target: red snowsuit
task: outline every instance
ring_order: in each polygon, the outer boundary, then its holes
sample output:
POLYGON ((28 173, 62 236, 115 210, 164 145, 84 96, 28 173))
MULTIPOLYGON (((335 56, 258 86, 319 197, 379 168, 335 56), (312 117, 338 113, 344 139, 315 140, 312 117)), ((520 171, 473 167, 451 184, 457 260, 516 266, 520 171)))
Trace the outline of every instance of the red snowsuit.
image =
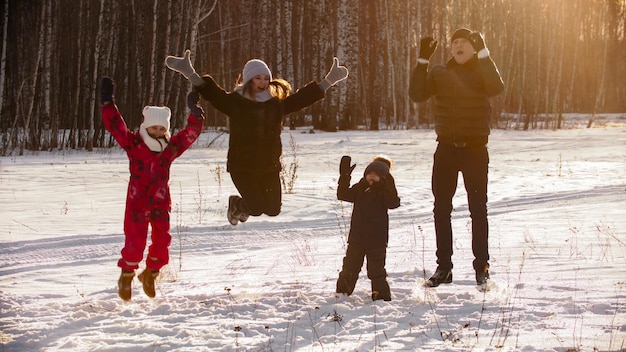
POLYGON ((204 117, 190 114, 186 128, 171 137, 168 145, 161 153, 152 152, 145 143, 139 133, 130 131, 115 105, 108 104, 102 107, 101 112, 105 127, 126 152, 129 159, 130 179, 128 187, 124 222, 125 244, 121 252, 122 257, 118 262, 118 266, 125 270, 136 270, 142 260, 147 241, 148 224, 151 224, 151 241, 146 262, 146 267, 154 271, 158 270, 169 262, 169 246, 171 242, 170 225, 171 197, 168 183, 171 163, 191 146, 201 133, 204 117))

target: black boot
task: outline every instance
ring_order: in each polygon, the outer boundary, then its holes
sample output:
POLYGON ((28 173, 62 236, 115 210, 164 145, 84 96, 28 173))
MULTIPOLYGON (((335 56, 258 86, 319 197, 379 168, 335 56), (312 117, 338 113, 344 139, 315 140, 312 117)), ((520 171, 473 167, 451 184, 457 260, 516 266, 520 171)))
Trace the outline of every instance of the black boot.
POLYGON ((391 301, 390 288, 386 279, 384 278, 377 278, 371 280, 372 292, 372 300, 374 301, 378 300, 391 301))
POLYGON ((489 273, 489 264, 485 265, 483 269, 477 269, 476 272, 476 281, 478 286, 482 286, 487 284, 487 280, 491 279, 490 278, 489 273))
POLYGON ((358 279, 358 273, 352 273, 341 271, 338 278, 337 282, 336 293, 342 293, 347 295, 351 295, 353 293, 356 283, 358 279))
POLYGON ((436 287, 443 283, 447 284, 452 282, 452 274, 451 269, 444 268, 438 267, 434 274, 431 277, 426 283, 426 286, 432 287, 436 287))

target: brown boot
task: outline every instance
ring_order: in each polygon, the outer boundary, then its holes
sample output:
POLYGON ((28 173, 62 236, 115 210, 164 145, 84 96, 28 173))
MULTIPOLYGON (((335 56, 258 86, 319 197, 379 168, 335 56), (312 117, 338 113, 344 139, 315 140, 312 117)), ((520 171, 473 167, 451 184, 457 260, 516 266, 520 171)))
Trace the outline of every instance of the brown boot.
POLYGON ((148 297, 154 298, 156 296, 154 283, 156 278, 159 274, 158 270, 154 271, 147 268, 140 274, 139 273, 138 279, 143 283, 143 289, 145 293, 148 297))
POLYGON ((122 270, 121 274, 118 281, 118 293, 121 298, 126 301, 130 300, 132 295, 132 281, 135 275, 134 270, 122 270))
POLYGON ((342 270, 339 275, 336 286, 336 293, 342 293, 350 296, 353 292, 358 279, 358 273, 353 273, 347 272, 342 270))

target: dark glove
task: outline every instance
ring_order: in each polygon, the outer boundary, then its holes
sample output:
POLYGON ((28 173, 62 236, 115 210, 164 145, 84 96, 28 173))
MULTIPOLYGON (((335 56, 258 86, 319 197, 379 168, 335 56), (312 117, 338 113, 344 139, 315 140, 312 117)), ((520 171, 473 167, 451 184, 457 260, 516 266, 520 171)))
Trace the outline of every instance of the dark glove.
POLYGON ((193 115, 198 117, 204 114, 204 110, 198 105, 199 100, 199 96, 198 92, 194 91, 191 91, 187 96, 187 103, 188 107, 193 115))
POLYGON ((468 35, 468 39, 476 52, 478 52, 481 50, 486 48, 484 37, 481 32, 473 32, 468 35))
POLYGON ((430 37, 426 37, 421 39, 420 44, 419 58, 424 58, 422 59, 430 60, 430 58, 434 52, 437 46, 437 41, 433 39, 435 38, 430 37))
POLYGON ((350 166, 351 162, 351 157, 349 156, 344 156, 341 158, 340 167, 340 175, 343 176, 350 176, 352 172, 356 166, 356 164, 350 166))
POLYGON ((100 103, 103 104, 107 102, 114 104, 114 87, 115 85, 112 79, 108 77, 103 77, 101 81, 100 98, 100 103))
POLYGON ((392 175, 391 174, 387 174, 382 180, 385 189, 391 192, 395 192, 396 190, 395 181, 392 175))

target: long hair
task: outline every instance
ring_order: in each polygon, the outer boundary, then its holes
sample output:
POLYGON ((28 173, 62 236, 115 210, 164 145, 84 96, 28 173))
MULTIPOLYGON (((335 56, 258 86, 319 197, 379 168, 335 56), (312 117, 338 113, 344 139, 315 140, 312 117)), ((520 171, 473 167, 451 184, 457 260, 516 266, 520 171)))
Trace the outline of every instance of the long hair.
MULTIPOLYGON (((283 79, 277 78, 269 82, 268 88, 272 96, 276 97, 280 100, 284 99, 291 94, 291 87, 290 83, 283 79)), ((253 94, 252 79, 243 85, 243 95, 245 96, 254 98, 256 96, 253 94)), ((237 81, 237 85, 241 84, 241 74, 237 81)))
POLYGON ((291 91, 291 87, 290 83, 283 79, 278 78, 274 79, 270 82, 269 88, 271 95, 281 100, 285 98, 289 95, 291 91))

